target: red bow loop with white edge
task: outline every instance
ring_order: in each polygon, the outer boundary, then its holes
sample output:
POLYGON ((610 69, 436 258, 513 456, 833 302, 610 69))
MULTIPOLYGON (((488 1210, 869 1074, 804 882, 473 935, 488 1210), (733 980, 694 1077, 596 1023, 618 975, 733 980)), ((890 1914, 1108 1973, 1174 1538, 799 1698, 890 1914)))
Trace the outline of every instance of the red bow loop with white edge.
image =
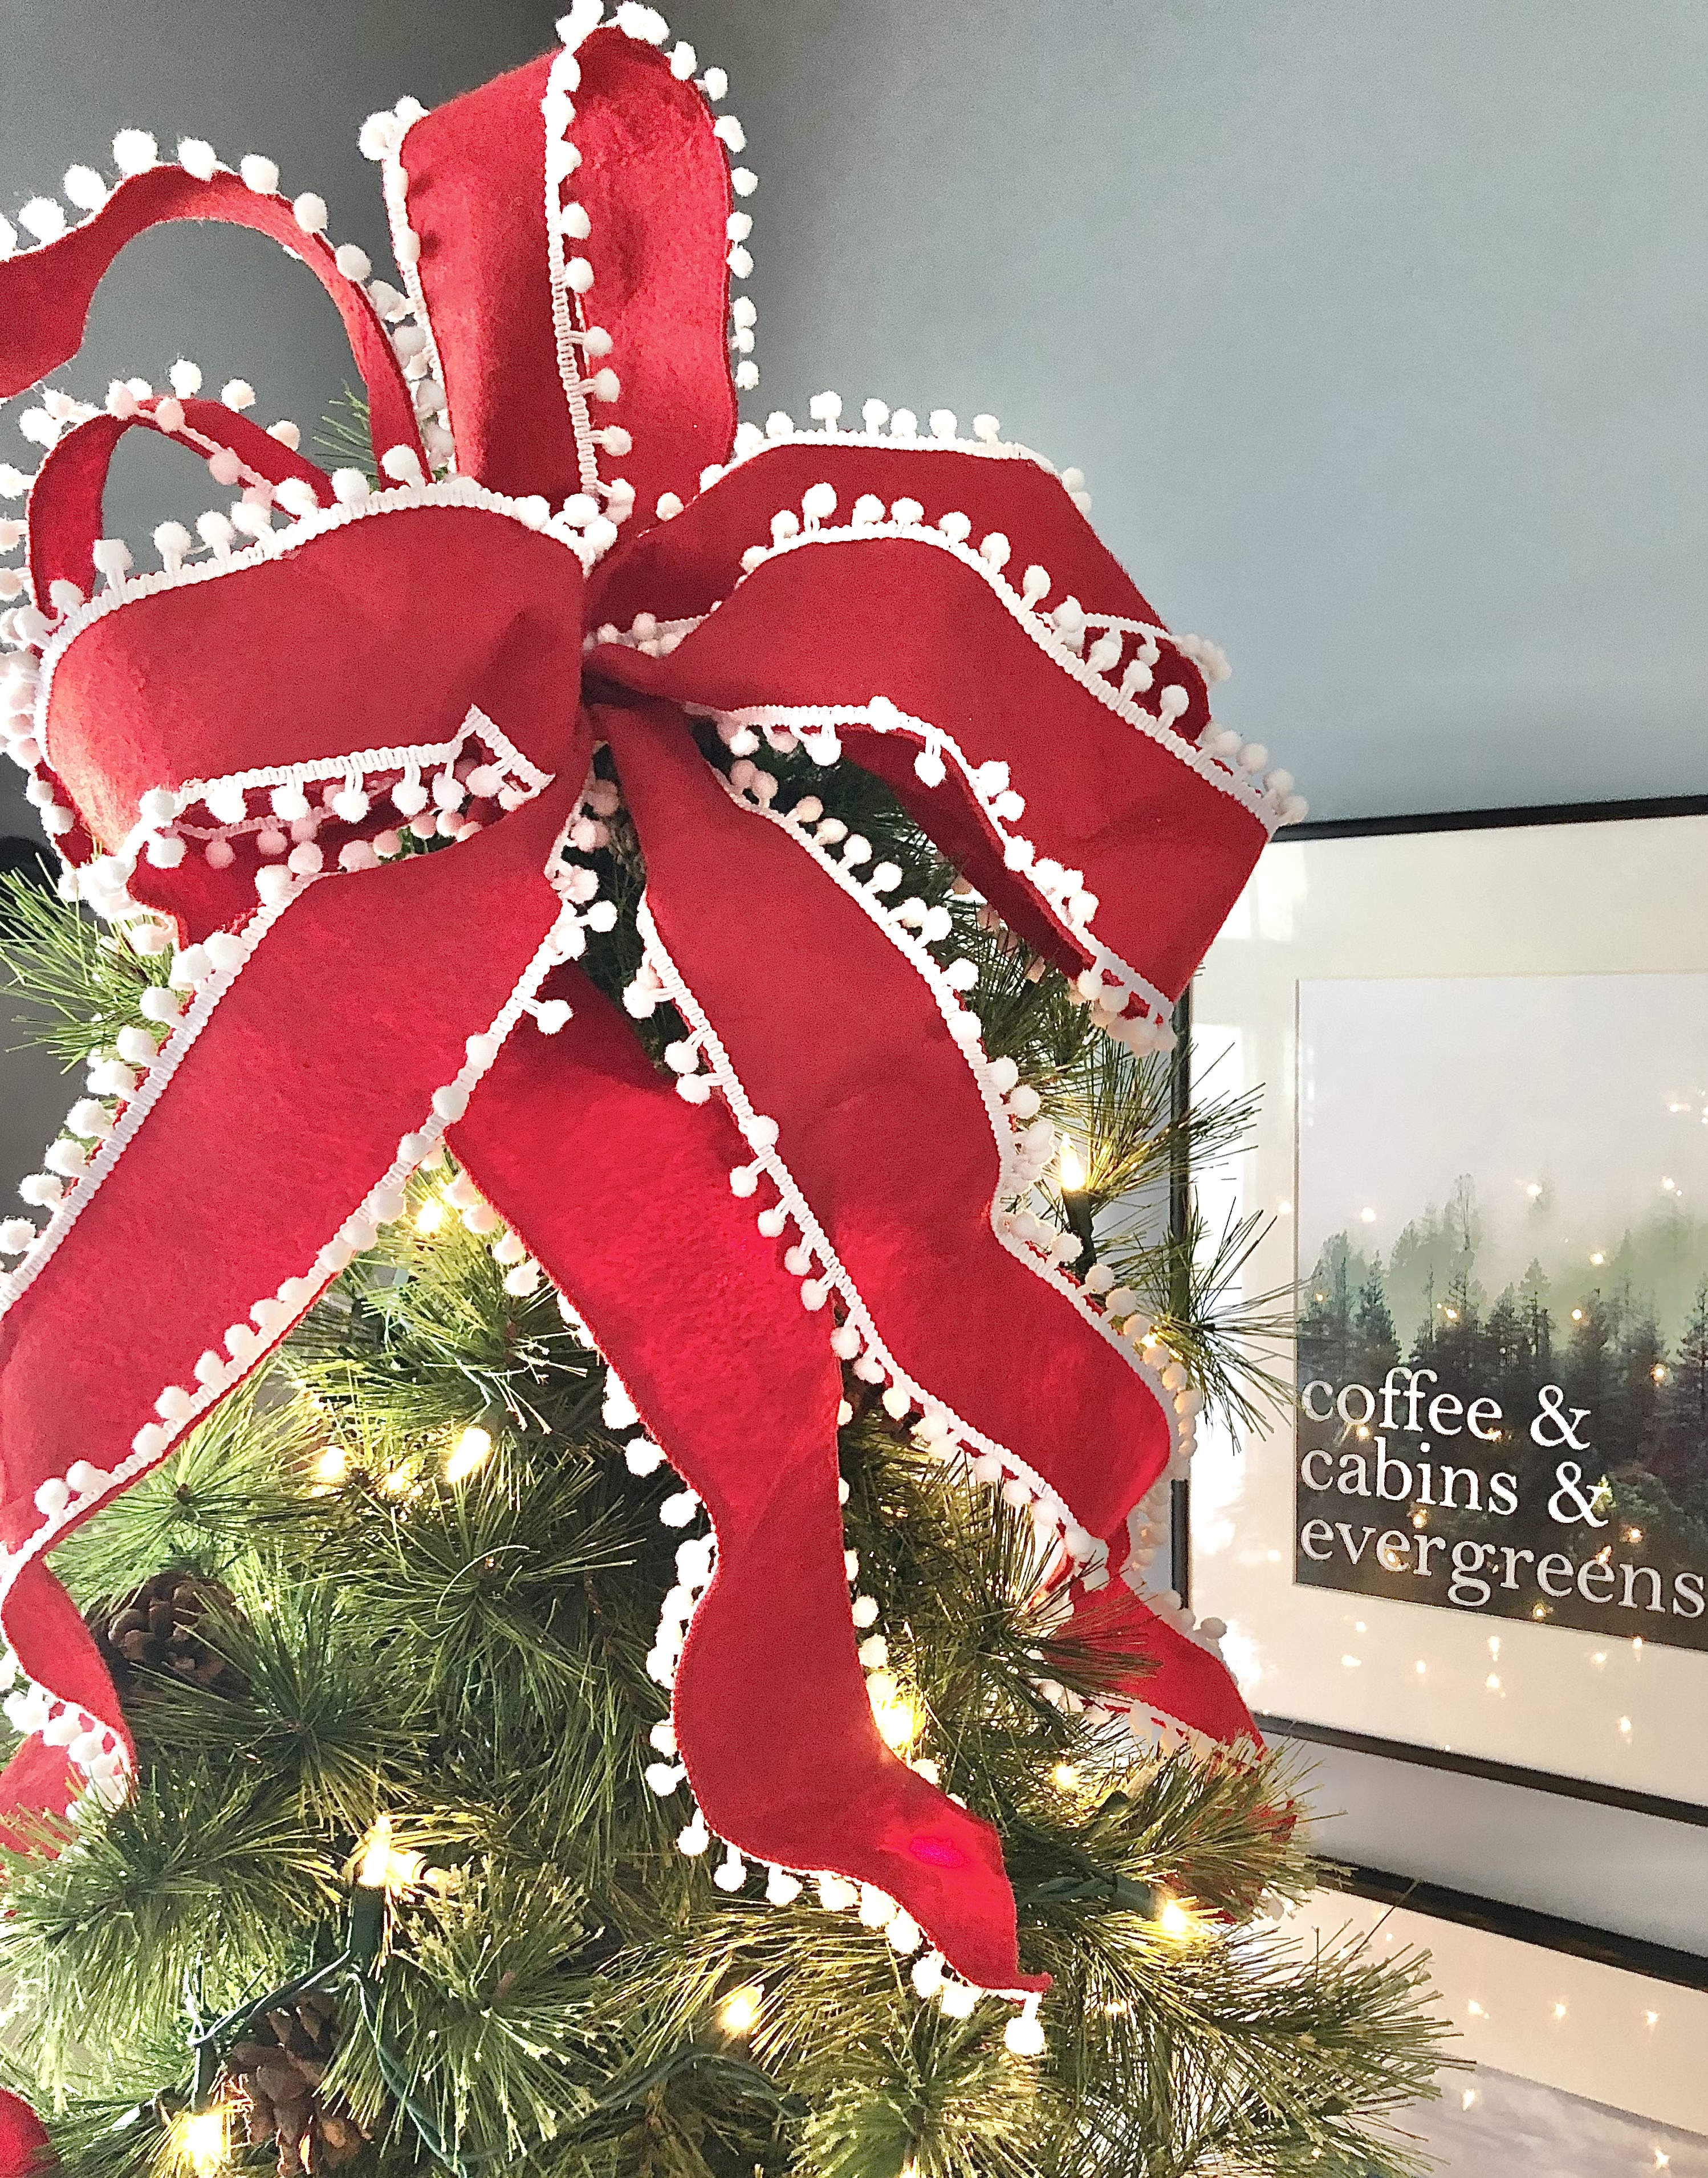
POLYGON ((835 1439, 846 1368, 945 1460, 1032 1509, 1087 1637, 1155 1658, 1137 1706, 1228 1741, 1252 1727, 1213 1644, 1140 1585, 1169 1477, 1192 1444, 1197 1395, 1149 1362, 1017 1205, 1054 1147, 1011 1063, 988 1059, 945 911, 899 896, 901 874, 804 794, 786 809, 752 758, 768 746, 875 774, 1014 928, 1069 974, 1100 1022, 1139 1051, 1169 1042, 1169 1012, 1276 823, 1300 813, 1289 780, 1211 719, 1215 647, 1171 634, 1088 528, 1080 484, 977 425, 813 403, 818 430, 736 428, 735 386, 753 384, 747 173, 722 81, 645 6, 579 3, 556 52, 430 114, 407 100, 362 131, 382 171, 402 288, 328 238, 321 200, 282 194, 272 161, 121 135, 122 178, 77 226, 30 206, 38 244, 0 257, 0 394, 14 394, 74 353, 96 281, 129 238, 161 219, 215 218, 256 227, 310 265, 340 308, 368 393, 378 478, 309 462, 292 427, 251 422, 247 386, 116 384, 100 411, 50 390, 26 422, 48 452, 28 492, 28 577, 7 588, 4 731, 78 896, 172 960, 170 983, 91 1064, 84 1094, 0 1239, 16 1262, 0 1279, 0 1622, 24 1673, 6 1708, 29 1739, 0 1787, 7 1805, 62 1810, 84 1792, 118 1798, 134 1755, 100 1657, 45 1558, 66 1530, 168 1455, 403 1207, 406 1180, 443 1139, 500 1217, 518 1293, 549 1277, 610 1363, 607 1409, 639 1474, 667 1458, 686 1486, 665 1508, 691 1524, 649 1667, 671 1696, 675 1751, 698 1803, 681 1843, 769 1863, 776 1896, 813 1875, 876 1885, 970 1983, 1026 1990, 999 1837, 885 1740, 862 1668, 875 1609, 844 1560, 835 1439), (154 572, 103 531, 107 467, 129 429, 159 432, 203 460, 229 507, 156 531, 154 572), (679 1019, 662 1073, 575 961, 616 917, 593 860, 621 796, 644 855, 643 960, 624 1005, 679 1019), (709 718, 730 760, 707 763, 693 723, 709 718))

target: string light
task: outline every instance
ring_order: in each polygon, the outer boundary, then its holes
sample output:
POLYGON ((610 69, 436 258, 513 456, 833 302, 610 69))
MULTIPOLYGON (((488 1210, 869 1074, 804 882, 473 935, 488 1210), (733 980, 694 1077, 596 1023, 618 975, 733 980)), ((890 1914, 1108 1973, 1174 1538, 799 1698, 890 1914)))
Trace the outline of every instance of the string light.
POLYGON ((1079 1193, 1085 1189, 1087 1177, 1085 1164, 1071 1137, 1065 1133, 1061 1139, 1059 1165, 1061 1188, 1065 1193, 1079 1193))
POLYGON ((425 1872, 424 1856, 415 1852, 400 1852, 394 1847, 392 1823, 388 1814, 379 1815, 363 1844, 356 1880, 360 1889, 385 1891, 391 1896, 401 1896, 421 1884, 425 1872))
POLYGON ((227 2168, 228 2133, 227 2110, 222 2104, 207 2110, 184 2113, 175 2121, 172 2145, 182 2162, 200 2178, 211 2178, 227 2168))
POLYGON ((1203 1933, 1201 1920, 1187 1904, 1176 1898, 1170 1896, 1164 1899, 1154 1924, 1163 1935, 1178 1943, 1187 1943, 1196 1940, 1203 1933))
POLYGON ((904 1753, 917 1738, 922 1721, 918 1709, 908 1697, 895 1689, 894 1680, 886 1673, 874 1673, 868 1682, 874 1718, 880 1735, 893 1752, 904 1753), (888 1679, 888 1686, 880 1683, 888 1679))
POLYGON ((493 1450, 493 1441, 489 1432, 479 1426, 471 1426, 462 1431, 446 1459, 444 1470, 445 1479, 453 1484, 464 1480, 483 1465, 493 1450))
POLYGON ((718 2010, 719 2024, 724 2032, 734 2037, 744 2038, 751 2033, 759 2019, 764 1993, 763 1987, 749 1984, 738 1989, 724 1999, 718 2010))
POLYGON ((364 1843, 357 1878, 358 1883, 365 1889, 384 1889, 386 1885, 387 1863, 391 1848, 391 1826, 389 1816, 380 1815, 372 1827, 364 1843))

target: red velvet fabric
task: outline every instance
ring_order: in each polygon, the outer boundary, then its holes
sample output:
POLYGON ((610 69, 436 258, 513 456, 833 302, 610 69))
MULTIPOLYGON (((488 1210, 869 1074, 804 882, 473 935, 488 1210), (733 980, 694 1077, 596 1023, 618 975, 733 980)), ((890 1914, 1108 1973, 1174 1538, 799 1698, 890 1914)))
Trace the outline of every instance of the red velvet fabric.
POLYGON ((546 182, 545 97, 553 58, 550 54, 455 100, 412 125, 401 149, 410 224, 421 240, 419 273, 444 375, 459 468, 507 493, 544 492, 555 501, 583 487, 569 408, 560 372, 548 260, 547 194, 585 208, 589 233, 564 237, 563 255, 585 259, 594 274, 581 315, 612 336, 610 358, 570 361, 575 376, 614 368, 622 388, 616 402, 591 403, 593 428, 620 425, 632 435, 632 451, 603 457, 600 472, 636 485, 636 525, 643 528, 663 491, 691 496, 701 468, 725 458, 736 421, 725 342, 728 173, 703 99, 692 84, 676 80, 661 52, 606 29, 583 42, 567 138, 582 155, 573 172, 546 182))
MULTIPOLYGON (((259 769, 451 739, 476 706, 545 770, 556 769, 574 728, 579 669, 579 563, 563 544, 477 506, 377 503, 375 510, 272 556, 131 600, 89 621, 55 661, 43 753, 101 839, 115 845, 131 831, 147 790, 259 769)), ((253 907, 253 866, 243 860, 218 873, 194 854, 173 871, 140 870, 132 889, 181 917, 200 935, 253 907)))
MULTIPOLYGON (((328 1271, 320 1250, 389 1172, 468 1048, 539 974, 563 902, 550 876, 598 734, 610 742, 645 858, 653 927, 725 1050, 731 1088, 777 1122, 783 1166, 897 1366, 973 1434, 1027 1464, 1121 1563, 1127 1514, 1168 1458, 1169 1421, 1149 1382, 1065 1287, 1000 1239, 991 1222, 1000 1160, 989 1107, 922 971, 788 831, 735 801, 699 756, 680 709, 890 701, 1010 774, 1026 806, 1015 829, 1100 896, 1093 935, 1169 993, 1180 988, 1256 856, 1263 827, 1181 744, 1207 714, 1201 676, 1166 640, 1155 681, 1189 691, 1180 731, 1143 731, 1043 649, 977 570, 920 539, 818 541, 741 574, 741 556, 813 483, 967 516, 972 539, 998 528, 1090 614, 1155 620, 1050 474, 1030 461, 828 440, 769 450, 693 498, 698 473, 726 457, 734 419, 724 340, 728 183, 709 113, 657 52, 613 30, 582 45, 565 197, 589 208, 590 320, 610 329, 621 397, 594 412, 635 438, 600 467, 635 484, 639 506, 584 596, 578 555, 469 483, 391 491, 219 565, 129 583, 47 638, 37 736, 78 818, 63 845, 135 857, 150 789, 189 790, 178 867, 134 866, 131 895, 172 914, 184 940, 241 927, 254 947, 232 984, 182 1030, 36 1250, 8 1280, 0 1327, 0 1539, 15 1552, 0 1623, 31 1679, 123 1737, 114 1694, 81 1621, 45 1565, 36 1491, 81 1458, 118 1475, 69 1516, 79 1519, 150 1464, 154 1402, 287 1280, 298 1310, 328 1271), (223 872, 203 859, 206 784, 298 764, 363 774, 379 799, 359 820, 320 818, 327 872, 260 923, 251 839, 223 872), (337 849, 396 821, 385 800, 402 751, 453 742, 476 710, 550 783, 508 811, 493 788, 454 849, 342 873, 337 849), (667 659, 607 642, 583 665, 584 625, 706 615, 667 659), (693 503, 648 528, 663 490, 693 503)), ((564 967, 574 1019, 555 1040, 518 1025, 455 1124, 458 1154, 596 1333, 665 1453, 703 1499, 718 1535, 719 1572, 691 1627, 675 1691, 681 1753, 710 1826, 754 1857, 881 1884, 973 1981, 1026 1988, 996 1835, 892 1757, 874 1727, 853 1643, 836 1504, 832 1309, 809 1310, 783 1254, 729 1183, 748 1149, 720 1105, 689 1108, 648 1067, 613 1009, 564 967)), ((542 62, 413 125, 399 154, 463 467, 511 495, 561 497, 583 480, 550 321, 542 62)), ((408 391, 374 309, 278 199, 163 167, 133 178, 64 240, 0 264, 0 392, 15 391, 73 352, 96 282, 126 238, 158 219, 209 216, 260 227, 309 263, 339 300, 375 408, 377 446, 415 442, 408 391)), ((1073 967, 1083 956, 955 772, 929 790, 912 774, 913 740, 848 725, 848 752, 885 778, 1012 922, 1073 967)), ((1143 1699, 1230 1738, 1250 1723, 1220 1666, 1115 1584, 1077 1608, 1087 1631, 1159 1657, 1143 1699)), ((47 463, 30 508, 32 586, 88 567, 114 424, 74 430, 47 463)), ((31 1739, 0 1781, 0 1811, 63 1810, 75 1779, 63 1753, 31 1739)), ((320 475, 209 403, 189 413, 262 473, 320 475)))
MULTIPOLYGON (((1016 587, 1026 566, 1040 564, 1051 576, 1047 609, 1076 595, 1089 616, 1103 613, 1162 627, 1162 619, 1090 526, 1055 473, 1017 448, 979 454, 948 441, 867 441, 843 432, 773 442, 740 461, 665 528, 625 540, 627 549, 602 565, 589 584, 588 620, 628 627, 636 613, 649 610, 665 621, 703 614, 720 604, 740 581, 742 554, 769 538, 771 517, 781 509, 798 511, 807 490, 821 482, 831 484, 839 502, 830 522, 847 523, 857 500, 869 494, 889 508, 903 500, 917 502, 928 525, 955 511, 967 516, 972 547, 994 533, 1006 536, 1011 547, 1006 577, 1016 587)), ((1190 662, 1175 676, 1172 644, 1156 684, 1178 676, 1193 699, 1180 729, 1194 740, 1209 715, 1200 675, 1190 662)))
MULTIPOLYGON (((457 851, 363 873, 361 883, 316 882, 305 888, 267 933, 180 1060, 168 1087, 98 1185, 86 1183, 75 1224, 0 1319, 0 1541, 14 1551, 39 1537, 36 1487, 82 1458, 110 1473, 131 1459, 131 1442, 167 1385, 196 1388, 193 1364, 289 1278, 313 1277, 319 1252, 393 1165, 401 1136, 423 1125, 435 1091, 457 1075, 468 1036, 485 1032, 557 917, 559 902, 544 873, 572 792, 561 785, 457 851)), ((27 1675, 123 1734, 123 1717, 91 1637, 44 1565, 32 1560, 0 1604, 0 1625, 27 1675)), ((0 1804, 17 1804, 24 1780, 8 1772, 0 1804)))
POLYGON ((39 2175, 58 2167, 47 2131, 27 2104, 8 2092, 0 2089, 0 2178, 39 2178, 39 2175))
MULTIPOLYGON (((1058 863, 1081 869, 1098 900, 1098 938, 1171 999, 1177 997, 1241 888, 1266 835, 1256 813, 1194 769, 1174 746, 1123 720, 1037 642, 983 576, 939 546, 881 533, 856 534, 780 552, 760 564, 665 659, 607 644, 593 654, 592 670, 646 692, 734 711, 752 706, 866 706, 875 694, 955 737, 970 766, 1000 759, 1026 804, 1014 828, 1058 863)), ((952 766, 943 786, 922 794, 910 772, 917 737, 901 746, 855 723, 837 729, 848 752, 893 780, 925 827, 960 858, 973 881, 1010 920, 1036 928, 1044 911, 1032 878, 1005 868, 994 831, 952 766)), ((643 540, 643 553, 663 551, 687 516, 643 540)), ((962 457, 967 468, 1026 475, 1023 468, 962 457)), ((1181 665, 1181 685, 1202 691, 1196 668, 1181 665)), ((1090 958, 1058 933, 1051 949, 1090 958)))
POLYGON ((649 902, 662 942, 710 1020, 756 1109, 778 1121, 780 1150, 901 1367, 973 1428, 1013 1451, 1060 1494, 1092 1535, 1114 1538, 1169 1458, 1170 1432, 1156 1397, 1127 1355, 997 1238, 991 1217, 1000 1170, 996 1139, 973 1072, 918 971, 788 829, 730 797, 661 704, 643 710, 598 709, 648 851, 649 902))
MULTIPOLYGON (((36 583, 44 593, 55 580, 68 579, 91 595, 96 581, 91 548, 104 534, 102 501, 112 454, 127 430, 146 427, 172 441, 156 418, 156 400, 149 400, 134 417, 123 419, 102 413, 65 431, 41 465, 29 496, 30 562, 36 583)), ((271 436, 266 430, 220 402, 192 397, 180 402, 187 428, 236 454, 245 468, 274 484, 294 477, 308 484, 323 507, 335 502, 330 479, 317 465, 271 436)), ((185 438, 178 442, 206 459, 204 450, 185 438)))
POLYGON ((1215 1654, 1153 1611, 1121 1580, 1092 1593, 1076 1588, 1068 1633, 1074 1642, 1092 1653, 1115 1658, 1145 1657, 1148 1668, 1139 1673, 1113 1672, 1111 1690, 1125 1694, 1140 1705, 1221 1742, 1261 1745, 1261 1737, 1232 1677, 1215 1654))
POLYGON ((11 397, 72 358, 79 348, 94 290, 125 244, 155 225, 186 219, 247 226, 269 235, 315 273, 338 309, 370 402, 374 445, 378 451, 402 445, 425 461, 409 392, 384 326, 362 288, 337 271, 332 248, 323 236, 304 233, 283 196, 250 190, 235 174, 221 171, 203 182, 175 164, 164 164, 128 178, 118 184, 99 211, 52 242, 0 260, 0 398, 11 397))
POLYGON ((574 1004, 574 1018, 556 1037, 512 1037, 452 1141, 460 1160, 567 1294, 621 1371, 648 1431, 704 1502, 718 1539, 717 1572, 693 1618, 673 1693, 682 1759, 708 1823, 760 1859, 873 1883, 905 1902, 931 1939, 983 1986, 1043 1986, 1019 1974, 1013 1907, 996 1834, 901 1764, 877 1732, 848 1614, 835 1421, 842 1385, 824 1315, 809 1315, 727 1176, 749 1152, 721 1106, 687 1106, 647 1063, 621 1015, 576 971, 562 970, 551 990, 574 1004))

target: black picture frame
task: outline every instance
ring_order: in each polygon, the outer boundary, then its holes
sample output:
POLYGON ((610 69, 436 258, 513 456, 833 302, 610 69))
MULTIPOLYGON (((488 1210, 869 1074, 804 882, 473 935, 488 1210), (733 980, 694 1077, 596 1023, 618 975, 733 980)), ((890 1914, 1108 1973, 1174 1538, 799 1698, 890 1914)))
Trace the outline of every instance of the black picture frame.
MULTIPOLYGON (((1708 1804, 1646 1792, 1569 1775, 1274 1714, 1253 1712, 1262 1732, 1624 1810, 1692 1827, 1708 1828, 1708 1804)), ((1596 824, 1708 816, 1708 793, 1671 796, 1508 807, 1308 821, 1280 829, 1271 844, 1277 851, 1321 840, 1596 824)), ((1189 1480, 1173 1485, 1171 1554, 1172 1584, 1185 1601, 1191 1602, 1191 1484, 1189 1480)), ((1383 1884, 1440 1891, 1375 1870, 1354 1871, 1347 1887, 1380 1897, 1383 1884)), ((1191 984, 1177 1008, 1174 1024, 1182 1053, 1190 1054, 1194 1000, 1191 984)), ((1468 1906, 1490 1905, 1503 1933, 1520 1934, 1510 1919, 1547 1920, 1520 1910, 1467 1899, 1468 1906)), ((1191 1197, 1183 1186, 1171 1191, 1171 1228, 1177 1239, 1184 1231, 1191 1197)), ((1651 1948, 1608 1938, 1623 1950, 1618 1963, 1636 1965, 1635 1953, 1651 1948)), ((1177 1079, 1177 1099, 1191 1102, 1190 1056, 1177 1079)), ((1703 1980, 1674 1967, 1663 1976, 1702 1987, 1703 1980)), ((1439 1891, 1442 1898, 1459 1898, 1461 1894, 1439 1891)))

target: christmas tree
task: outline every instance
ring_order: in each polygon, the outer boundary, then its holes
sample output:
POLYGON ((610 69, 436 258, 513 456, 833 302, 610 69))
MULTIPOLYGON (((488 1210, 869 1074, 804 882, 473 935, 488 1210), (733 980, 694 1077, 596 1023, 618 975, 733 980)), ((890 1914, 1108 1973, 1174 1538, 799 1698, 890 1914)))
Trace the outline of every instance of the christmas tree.
MULTIPOLYGON (((0 1954, 11 1993, 6 2063, 73 2172, 134 2178, 160 2168, 481 2171, 889 2178, 992 2173, 1385 2172, 1413 2167, 1392 2121, 1428 2088, 1437 2051, 1416 1960, 1299 1950, 1273 1918, 1315 1882, 1285 1763, 1132 1735, 1123 1712, 1141 1658, 1101 1654, 1060 1633, 1043 1583, 1051 1548, 1021 1510, 897 1423, 850 1367, 840 1447, 857 1622, 874 1713, 889 1743, 999 1825, 1027 1963, 1052 1975, 1037 2049, 1010 2009, 959 1993, 892 1899, 719 1857, 685 1807, 657 1644, 708 1569, 709 1546, 668 1524, 677 1483, 644 1443, 583 1330, 513 1266, 479 1196, 445 1157, 411 1184, 408 1213, 332 1286, 271 1365, 148 1477, 66 1541, 54 1558, 112 1665, 141 1757, 137 1791, 117 1809, 81 1806, 72 1850, 51 1831, 14 1842, 0 1954)), ((1068 1239, 1077 1230, 1219 1409, 1240 1420, 1267 1392, 1251 1318, 1230 1277, 1241 1241, 1169 1221, 1169 1174, 1235 1149, 1248 1110, 1241 1099, 1181 1103, 1178 1054, 1134 1057, 1095 1029, 1065 982, 954 887, 950 869, 860 772, 792 778, 779 762, 780 793, 813 795, 897 861, 919 897, 952 917, 993 1053, 1011 1059, 1066 1152, 1021 1212, 1068 1239)), ((30 1029, 69 1061, 103 1049, 164 971, 48 895, 13 878, 6 960, 30 1029)), ((629 979, 633 933, 619 926, 591 965, 614 991, 629 979)), ((615 876, 634 855, 619 827, 605 852, 615 876)), ((660 1066, 673 1025, 644 1025, 660 1066)))
POLYGON ((645 5, 577 0, 553 53, 429 115, 407 98, 361 130, 385 177, 401 290, 266 160, 121 131, 113 187, 90 167, 0 235, 0 394, 33 386, 74 354, 94 284, 133 235, 164 220, 216 218, 269 233, 317 276, 342 313, 364 384, 328 472, 186 359, 92 406, 50 386, 23 420, 43 451, 4 592, 3 732, 62 862, 52 891, 11 883, 8 959, 35 1027, 86 1079, 0 1245, 0 1590, 18 1745, 0 1780, 7 2178, 39 2147, 89 2178, 249 2169, 709 2178, 1400 2170, 1399 2121, 1438 2061, 1418 1962, 1290 1946, 1274 1917, 1313 1884, 1295 1779, 1264 1753, 1217 1644, 1152 1566, 1206 1411, 1240 1426, 1279 1389, 1262 1359, 1270 1309, 1237 1291, 1252 1225, 1202 1230, 1191 1174, 1240 1141, 1241 1103, 1193 1101, 1171 1010, 1273 828, 1303 813, 1290 777, 1210 714, 1220 652, 1169 629, 1090 531, 1083 479, 954 416, 814 397, 812 430, 735 419, 753 365, 748 172, 724 82, 645 5), (191 446, 236 502, 156 531, 157 572, 101 529, 107 463, 132 429, 191 446))

